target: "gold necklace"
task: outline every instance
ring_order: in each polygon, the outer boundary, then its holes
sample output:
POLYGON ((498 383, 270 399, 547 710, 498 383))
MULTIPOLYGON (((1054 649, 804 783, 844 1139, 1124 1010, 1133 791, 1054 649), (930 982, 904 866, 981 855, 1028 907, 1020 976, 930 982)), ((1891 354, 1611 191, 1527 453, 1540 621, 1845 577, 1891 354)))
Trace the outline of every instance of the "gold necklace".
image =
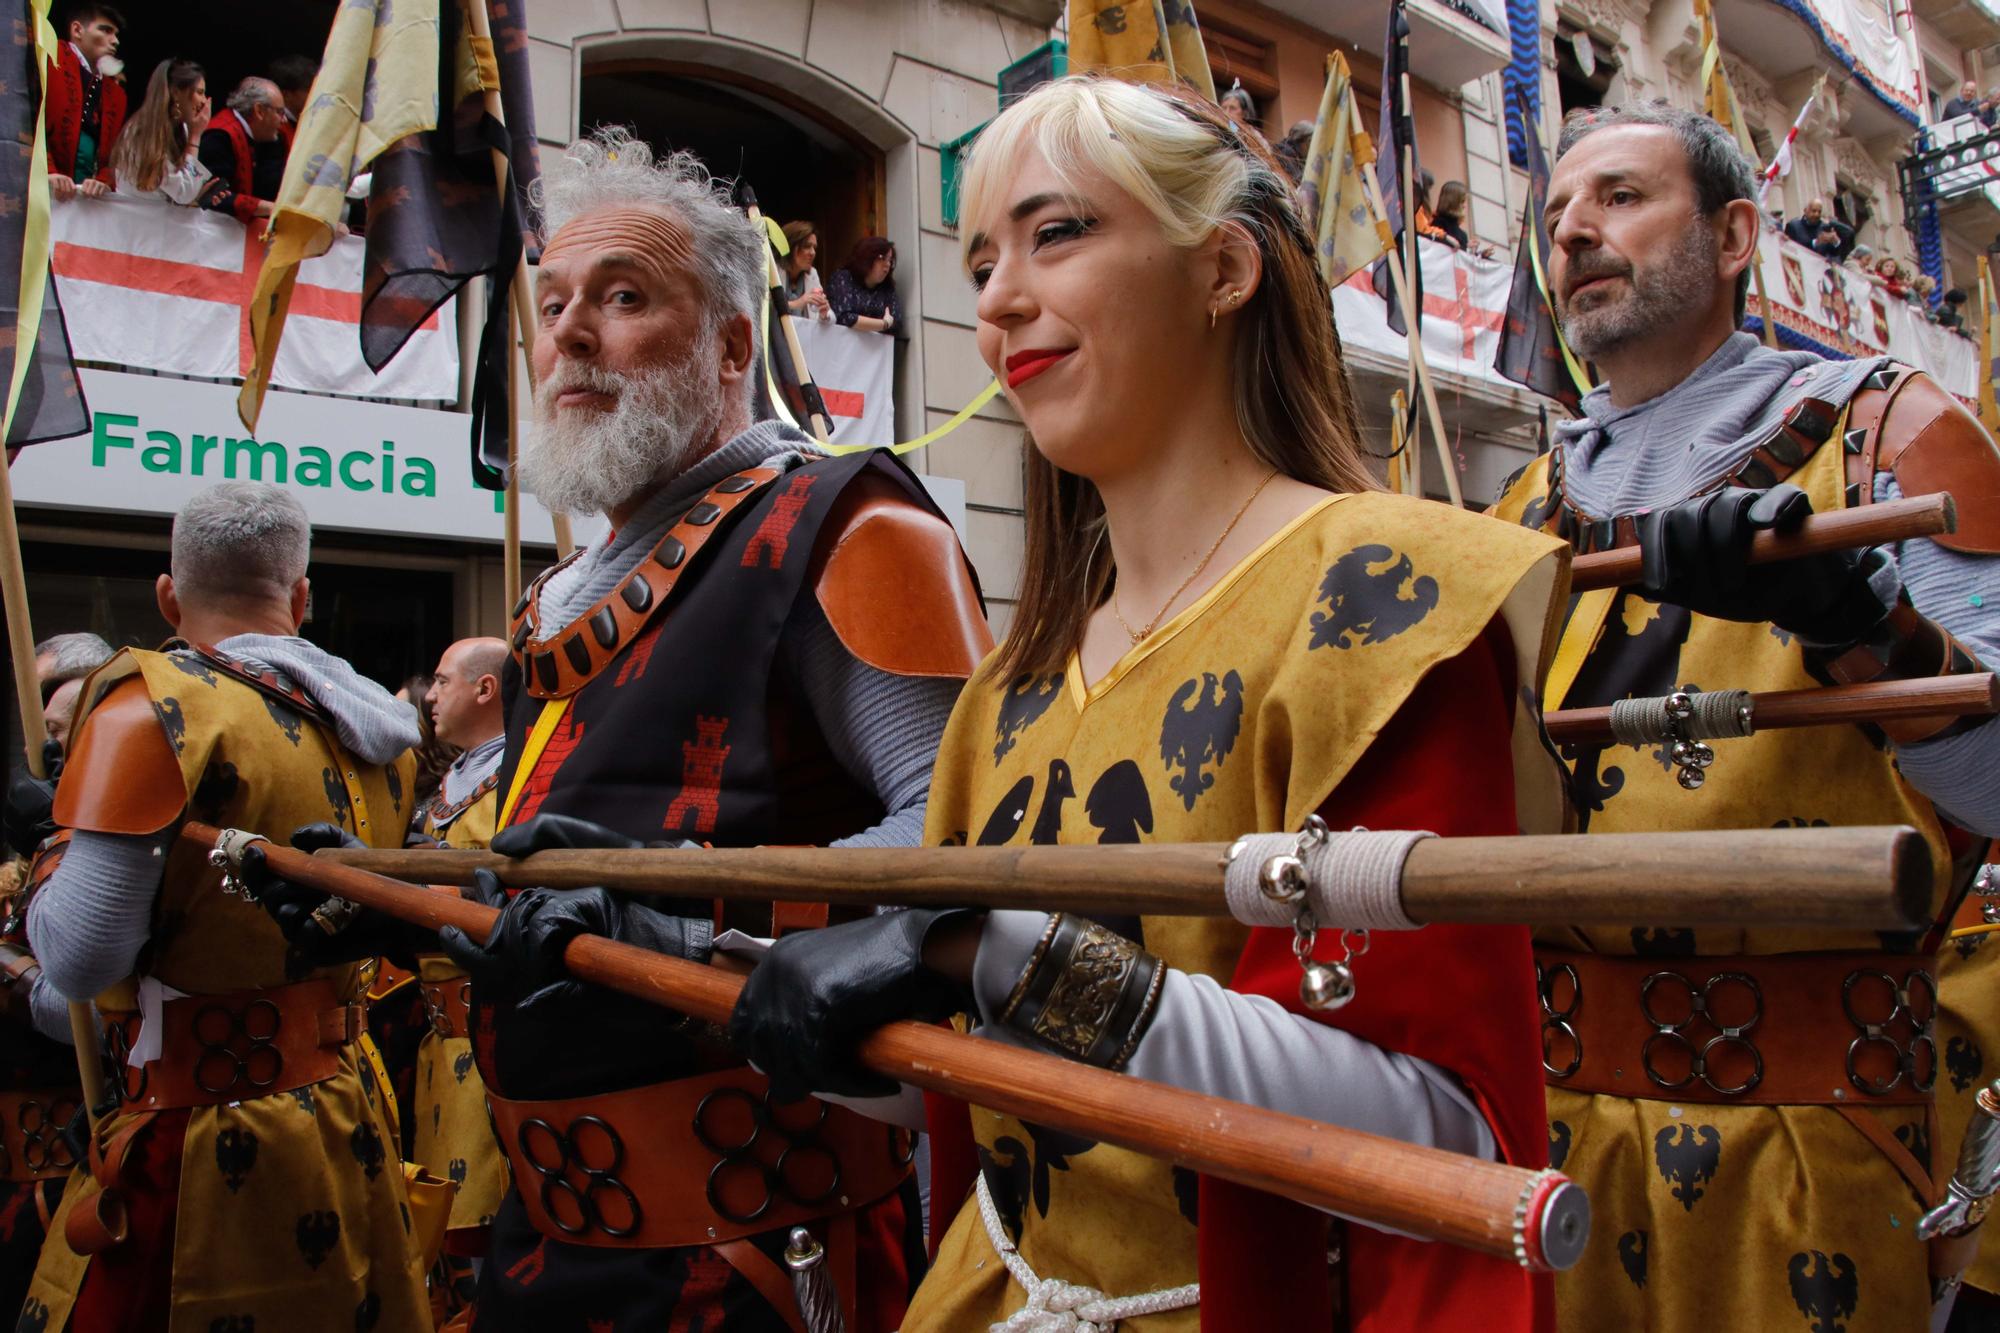
POLYGON ((1135 629, 1123 617, 1118 605, 1115 584, 1110 601, 1114 617, 1129 636, 1131 643, 1135 645, 1151 634, 1165 616, 1167 611, 1196 579, 1204 572, 1222 545, 1266 486, 1279 474, 1273 469, 1250 494, 1194 569, 1173 592, 1153 618, 1143 627, 1135 629))

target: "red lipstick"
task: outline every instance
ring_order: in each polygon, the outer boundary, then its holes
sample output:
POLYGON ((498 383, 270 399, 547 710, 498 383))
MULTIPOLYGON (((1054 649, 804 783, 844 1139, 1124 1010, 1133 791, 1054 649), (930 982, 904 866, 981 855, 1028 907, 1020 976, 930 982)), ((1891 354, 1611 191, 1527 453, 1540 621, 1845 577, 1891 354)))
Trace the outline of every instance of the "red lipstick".
POLYGON ((1008 388, 1017 388, 1071 354, 1075 348, 1057 349, 1044 348, 1025 350, 1008 357, 1005 362, 1008 388))

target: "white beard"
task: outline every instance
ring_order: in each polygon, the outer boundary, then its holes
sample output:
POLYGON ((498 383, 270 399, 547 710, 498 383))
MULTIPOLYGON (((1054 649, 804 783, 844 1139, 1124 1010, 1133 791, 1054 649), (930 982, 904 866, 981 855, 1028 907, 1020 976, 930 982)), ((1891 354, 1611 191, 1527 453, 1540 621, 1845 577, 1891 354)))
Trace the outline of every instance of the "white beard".
POLYGON ((722 418, 718 349, 704 356, 703 345, 714 346, 704 338, 680 360, 632 376, 561 360, 555 373, 537 388, 534 425, 519 462, 521 486, 551 511, 583 517, 608 512, 690 466, 713 437, 722 418), (560 392, 589 388, 616 394, 616 404, 609 412, 586 408, 556 408, 555 399, 560 392))

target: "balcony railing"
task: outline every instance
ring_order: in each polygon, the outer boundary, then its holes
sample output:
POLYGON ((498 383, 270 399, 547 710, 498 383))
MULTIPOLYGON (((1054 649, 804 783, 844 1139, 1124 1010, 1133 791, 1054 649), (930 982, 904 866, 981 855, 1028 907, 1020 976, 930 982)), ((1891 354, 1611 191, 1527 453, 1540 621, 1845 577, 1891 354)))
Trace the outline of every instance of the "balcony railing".
POLYGON ((1919 139, 1922 148, 1901 160, 1898 170, 1906 226, 1914 233, 1926 203, 1944 203, 1981 193, 2000 208, 2000 130, 1991 129, 1969 114, 1929 127, 1919 139))
MULTIPOLYGON (((1411 75, 1437 88, 1454 90, 1508 64, 1510 43, 1503 0, 1408 0, 1411 75)), ((1265 0, 1269 7, 1371 53, 1380 54, 1385 32, 1385 6, 1378 0, 1265 0)))

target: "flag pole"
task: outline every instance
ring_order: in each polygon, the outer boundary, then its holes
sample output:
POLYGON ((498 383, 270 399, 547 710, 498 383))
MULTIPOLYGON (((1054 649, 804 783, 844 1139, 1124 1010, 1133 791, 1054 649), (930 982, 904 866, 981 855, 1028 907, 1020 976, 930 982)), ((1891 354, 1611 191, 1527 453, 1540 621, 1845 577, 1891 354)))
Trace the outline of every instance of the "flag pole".
MULTIPOLYGON (((1445 440, 1441 413, 1420 342, 1420 323, 1406 276, 1401 252, 1393 246, 1386 252, 1392 282, 1404 314, 1409 340, 1409 361, 1441 454, 1446 464, 1447 488, 1453 503, 1462 507, 1463 501, 1445 440)), ((1361 172, 1364 194, 1377 219, 1386 219, 1386 207, 1372 172, 1361 172)), ((1407 462, 1415 494, 1422 495, 1420 443, 1413 439, 1407 462)), ((1414 203, 1406 207, 1406 234, 1414 247, 1414 203)), ((1406 147, 1404 179, 1409 181, 1408 152, 1406 147)), ((1406 185, 1406 192, 1413 200, 1414 184, 1406 185)))
POLYGON ((1753 282, 1759 306, 1763 340, 1767 346, 1776 350, 1780 345, 1776 335, 1771 305, 1766 291, 1761 262, 1761 239, 1763 224, 1763 215, 1760 207, 1757 234, 1758 244, 1752 258, 1752 270, 1753 282))

